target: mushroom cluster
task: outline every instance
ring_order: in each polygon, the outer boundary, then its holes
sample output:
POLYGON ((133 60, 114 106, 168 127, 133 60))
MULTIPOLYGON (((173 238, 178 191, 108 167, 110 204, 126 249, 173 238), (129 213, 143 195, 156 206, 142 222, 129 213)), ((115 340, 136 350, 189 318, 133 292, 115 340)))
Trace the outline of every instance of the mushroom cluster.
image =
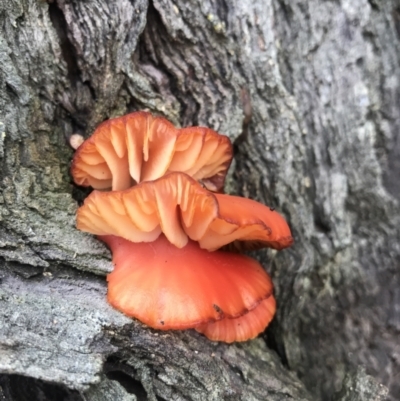
POLYGON ((96 235, 112 250, 114 269, 108 276, 108 301, 115 308, 155 329, 168 330, 196 329, 212 340, 225 342, 244 341, 255 337, 265 329, 274 316, 276 307, 271 279, 259 263, 238 251, 268 247, 279 250, 290 246, 293 241, 290 230, 284 218, 272 209, 252 200, 222 193, 225 177, 232 158, 232 146, 229 138, 210 129, 202 127, 176 128, 164 118, 154 117, 146 112, 137 112, 109 120, 100 125, 92 136, 77 148, 70 171, 76 184, 94 188, 77 212, 77 228, 96 235))

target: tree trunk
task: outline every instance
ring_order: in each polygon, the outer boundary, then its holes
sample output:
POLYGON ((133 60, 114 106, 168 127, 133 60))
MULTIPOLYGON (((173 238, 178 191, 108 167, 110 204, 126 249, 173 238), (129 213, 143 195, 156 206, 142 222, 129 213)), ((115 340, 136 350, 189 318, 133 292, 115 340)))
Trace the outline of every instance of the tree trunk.
POLYGON ((400 171, 400 0, 351 0, 329 1, 307 0, 117 0, 1 0, 0 9, 0 321, 0 400, 252 400, 383 400, 388 386, 391 400, 400 399, 400 358, 398 340, 400 333, 400 186, 398 178, 400 171), (68 170, 73 151, 66 145, 72 132, 89 136, 100 121, 144 108, 182 125, 206 125, 230 136, 235 146, 235 157, 226 188, 228 192, 249 196, 278 209, 290 222, 296 245, 282 252, 261 251, 255 254, 273 276, 278 304, 277 316, 270 329, 259 339, 236 345, 214 344, 195 332, 156 332, 122 315, 107 304, 105 274, 111 270, 110 256, 105 247, 91 236, 75 230, 74 217, 78 202, 85 194, 72 186, 68 170))

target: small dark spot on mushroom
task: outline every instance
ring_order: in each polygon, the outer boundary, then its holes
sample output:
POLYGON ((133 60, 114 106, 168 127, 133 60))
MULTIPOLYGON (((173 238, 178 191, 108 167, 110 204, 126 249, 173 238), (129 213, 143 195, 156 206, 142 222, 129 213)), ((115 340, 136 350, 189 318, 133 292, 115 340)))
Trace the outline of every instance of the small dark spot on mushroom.
POLYGON ((164 321, 160 321, 161 325, 164 325, 165 324, 164 321))
POLYGON ((222 313, 222 311, 220 307, 218 306, 219 305, 213 304, 213 308, 215 309, 217 313, 222 313))
POLYGON ((275 211, 275 208, 274 207, 270 207, 270 211, 275 211))

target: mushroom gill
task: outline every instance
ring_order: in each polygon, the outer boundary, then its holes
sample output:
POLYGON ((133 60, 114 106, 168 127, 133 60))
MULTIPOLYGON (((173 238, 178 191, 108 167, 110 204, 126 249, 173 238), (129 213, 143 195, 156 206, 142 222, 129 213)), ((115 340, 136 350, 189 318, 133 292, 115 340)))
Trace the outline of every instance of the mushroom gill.
POLYGON ((98 235, 115 235, 134 242, 152 242, 163 232, 168 240, 177 247, 182 248, 191 240, 198 241, 200 247, 212 251, 235 242, 245 243, 238 248, 245 248, 248 242, 251 249, 255 245, 282 249, 291 245, 293 241, 289 227, 283 217, 268 207, 252 200, 228 195, 212 193, 204 188, 195 180, 183 173, 171 173, 154 181, 144 182, 124 191, 103 192, 93 191, 86 199, 83 206, 77 211, 77 228, 98 235))
POLYGON ((177 129, 166 118, 156 117, 146 112, 136 112, 121 117, 108 120, 101 124, 90 138, 80 145, 74 156, 71 168, 71 173, 76 184, 83 186, 89 186, 99 190, 123 190, 143 181, 148 181, 156 179, 169 172, 178 171, 186 173, 196 180, 202 180, 205 186, 211 190, 220 191, 223 187, 226 174, 232 158, 232 146, 229 138, 205 127, 192 127, 177 129))

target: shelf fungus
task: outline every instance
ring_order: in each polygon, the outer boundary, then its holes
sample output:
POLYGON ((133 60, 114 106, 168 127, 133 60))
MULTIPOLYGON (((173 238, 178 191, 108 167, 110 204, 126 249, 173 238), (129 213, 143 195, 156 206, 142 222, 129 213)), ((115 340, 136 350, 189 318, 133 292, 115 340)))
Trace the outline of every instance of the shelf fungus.
MULTIPOLYGON (((209 252, 200 248, 197 242, 191 240, 181 249, 170 243, 162 233, 154 242, 135 243, 116 236, 99 236, 109 246, 113 254, 114 270, 108 277, 108 300, 112 306, 156 329, 183 329, 194 328, 198 325, 217 321, 228 318, 234 320, 254 309, 265 299, 272 297, 272 282, 263 268, 254 260, 241 254, 224 251, 209 252)), ((269 321, 273 315, 267 310, 261 313, 261 320, 265 317, 269 321)))
POLYGON ((184 173, 170 173, 156 180, 143 182, 127 190, 106 192, 94 191, 86 198, 84 204, 77 212, 77 228, 98 235, 113 235, 122 237, 134 242, 150 242, 156 240, 162 232, 172 244, 179 248, 184 247, 190 239, 199 243, 200 248, 212 251, 236 242, 239 249, 246 249, 267 246, 278 250, 290 246, 292 242, 291 232, 284 218, 268 207, 249 199, 235 196, 213 193, 204 188, 196 181, 184 173))
POLYGON ((114 269, 108 276, 108 301, 115 308, 155 329, 166 330, 195 329, 213 341, 244 341, 255 337, 267 327, 275 313, 276 306, 271 279, 258 262, 238 252, 242 250, 269 247, 280 250, 291 245, 293 241, 290 230, 284 218, 272 209, 252 200, 214 192, 222 190, 227 169, 232 158, 232 149, 228 138, 208 129, 196 127, 177 130, 165 119, 152 117, 149 113, 140 112, 103 123, 91 138, 79 147, 74 157, 72 173, 76 183, 96 187, 77 211, 77 228, 96 235, 112 250, 114 269))
POLYGON ((225 177, 232 158, 232 146, 229 138, 205 127, 192 127, 177 129, 166 118, 154 117, 148 112, 135 112, 125 116, 108 120, 101 124, 90 138, 80 145, 76 152, 72 163, 71 172, 76 184, 83 186, 89 186, 101 190, 123 190, 143 181, 154 180, 169 172, 175 171, 184 172, 197 180, 201 180, 208 189, 218 191, 223 188, 225 177))

